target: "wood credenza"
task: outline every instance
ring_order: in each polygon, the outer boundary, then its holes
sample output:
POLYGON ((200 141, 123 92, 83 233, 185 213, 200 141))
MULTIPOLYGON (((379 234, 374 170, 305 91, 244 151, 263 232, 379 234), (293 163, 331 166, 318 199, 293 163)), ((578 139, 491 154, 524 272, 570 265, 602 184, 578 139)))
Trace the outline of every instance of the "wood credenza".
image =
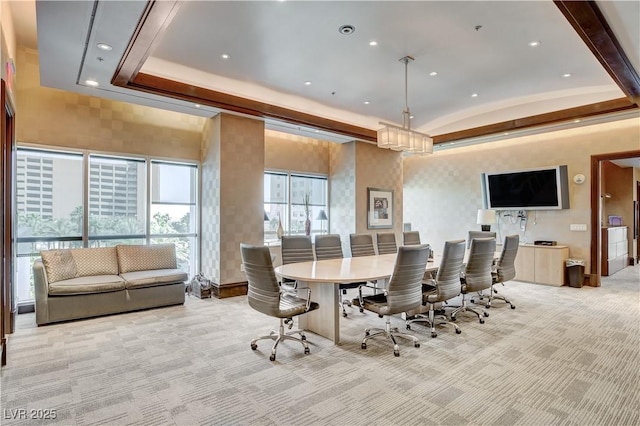
POLYGON ((601 266, 602 276, 612 275, 628 265, 628 239, 627 235, 628 231, 628 226, 619 226, 615 227, 601 228, 602 247, 601 266))
MULTIPOLYGON (((569 255, 569 247, 564 245, 546 246, 527 244, 519 246, 515 261, 516 276, 515 280, 555 286, 561 286, 565 285, 565 262, 569 255)), ((500 246, 496 250, 502 250, 500 246)))

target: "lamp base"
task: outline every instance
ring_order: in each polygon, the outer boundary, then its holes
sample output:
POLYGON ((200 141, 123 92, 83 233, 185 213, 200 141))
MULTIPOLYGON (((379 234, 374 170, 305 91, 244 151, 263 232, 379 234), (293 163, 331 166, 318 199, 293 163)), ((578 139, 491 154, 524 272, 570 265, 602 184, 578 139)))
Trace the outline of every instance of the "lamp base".
POLYGON ((491 230, 491 225, 481 225, 481 230, 487 232, 491 230))

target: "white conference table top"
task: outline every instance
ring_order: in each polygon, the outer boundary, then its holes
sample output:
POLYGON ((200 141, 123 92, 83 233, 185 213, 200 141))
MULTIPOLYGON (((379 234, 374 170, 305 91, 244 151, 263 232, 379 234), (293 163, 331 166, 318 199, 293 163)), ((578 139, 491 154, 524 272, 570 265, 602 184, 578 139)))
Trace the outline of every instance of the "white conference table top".
MULTIPOLYGON (((275 268, 276 274, 286 278, 307 282, 344 283, 379 280, 389 278, 392 274, 397 254, 386 254, 382 255, 368 256, 304 262, 282 265, 275 268)), ((426 271, 437 270, 439 263, 437 258, 435 264, 431 260, 427 265, 426 271)))

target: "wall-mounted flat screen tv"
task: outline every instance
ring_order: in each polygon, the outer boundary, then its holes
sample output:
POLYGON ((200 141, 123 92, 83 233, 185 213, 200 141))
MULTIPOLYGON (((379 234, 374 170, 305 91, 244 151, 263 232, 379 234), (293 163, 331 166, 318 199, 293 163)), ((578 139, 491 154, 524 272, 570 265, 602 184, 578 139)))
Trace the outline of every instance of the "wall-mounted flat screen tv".
POLYGON ((560 166, 489 173, 482 173, 483 196, 486 208, 498 210, 540 210, 569 209, 569 199, 567 165, 560 166))

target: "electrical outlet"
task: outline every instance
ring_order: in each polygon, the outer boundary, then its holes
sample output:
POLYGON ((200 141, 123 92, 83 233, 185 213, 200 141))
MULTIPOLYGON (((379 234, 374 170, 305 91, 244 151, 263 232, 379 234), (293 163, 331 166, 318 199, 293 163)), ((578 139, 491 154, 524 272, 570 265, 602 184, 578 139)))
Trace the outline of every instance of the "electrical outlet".
POLYGON ((573 231, 587 231, 587 224, 570 224, 570 230, 573 231))

